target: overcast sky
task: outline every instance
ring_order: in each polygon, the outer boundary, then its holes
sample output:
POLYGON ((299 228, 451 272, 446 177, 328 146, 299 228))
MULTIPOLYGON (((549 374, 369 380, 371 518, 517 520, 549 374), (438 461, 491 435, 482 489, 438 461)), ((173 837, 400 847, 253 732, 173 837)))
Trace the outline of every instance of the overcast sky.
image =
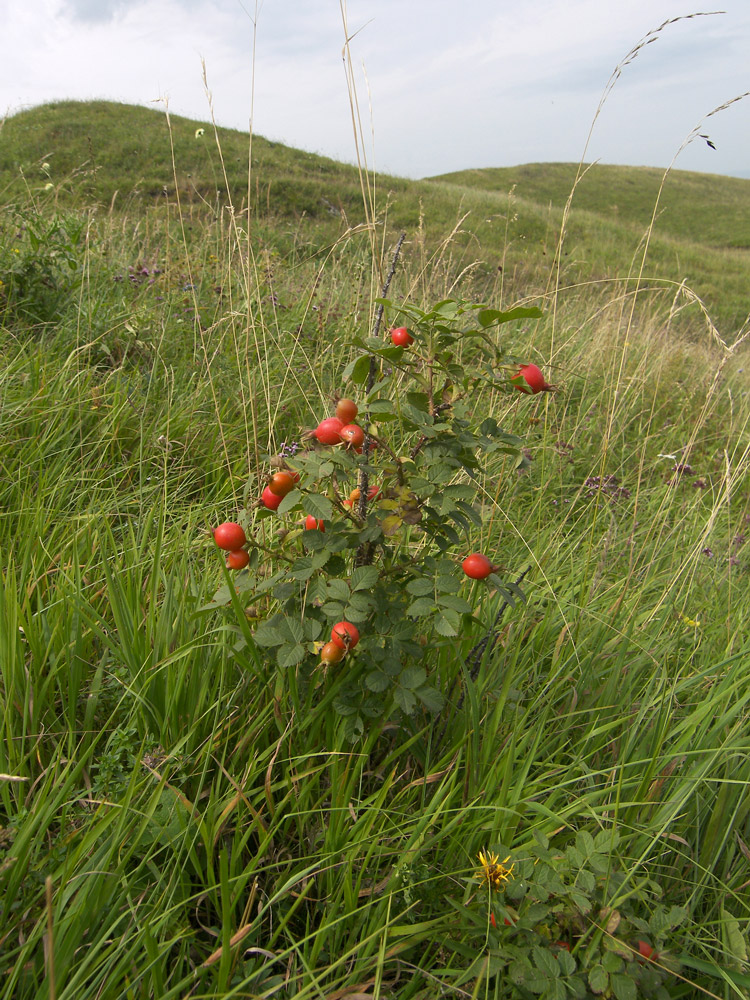
MULTIPOLYGON (((581 159, 593 117, 611 74, 638 42, 667 19, 684 17, 657 34, 622 71, 597 120, 586 158, 610 163, 667 166, 694 128, 714 109, 750 89, 750 0, 726 0, 723 14, 686 18, 687 14, 714 9, 676 0, 346 0, 351 56, 369 166, 388 173, 416 178, 466 168, 581 159)), ((171 112, 202 120, 210 117, 200 64, 204 60, 217 123, 270 138, 352 163, 356 156, 343 50, 345 36, 340 0, 253 0, 0 0, 0 116, 51 100, 104 98, 156 107, 167 98, 171 112)), ((676 168, 750 176, 750 101, 750 97, 707 119, 700 128, 717 148, 698 138, 679 155, 676 168)))

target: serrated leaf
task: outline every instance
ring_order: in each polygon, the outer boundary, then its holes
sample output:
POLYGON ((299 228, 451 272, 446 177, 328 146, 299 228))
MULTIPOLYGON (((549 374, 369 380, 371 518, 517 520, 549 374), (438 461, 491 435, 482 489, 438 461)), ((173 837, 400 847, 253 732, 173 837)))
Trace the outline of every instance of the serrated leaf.
POLYGON ((371 590, 377 582, 379 577, 378 569, 373 565, 356 567, 353 571, 351 577, 351 587, 352 591, 371 590))
POLYGON ((582 854, 586 858, 590 857, 595 851, 594 841, 592 835, 586 830, 579 830, 576 835, 576 847, 582 854))
POLYGON ((424 596, 433 593, 434 585, 431 580, 424 578, 416 578, 411 580, 406 584, 405 589, 408 593, 414 596, 424 596))
POLYGON ((284 668, 293 666, 302 661, 308 653, 302 644, 284 644, 278 649, 277 656, 277 661, 280 667, 284 668))
POLYGON ((304 636, 304 630, 301 620, 297 617, 286 616, 278 622, 277 626, 280 633, 284 636, 286 641, 290 641, 294 643, 301 643, 304 636))
POLYGON ((618 973, 622 971, 624 964, 622 957, 614 950, 605 950, 602 956, 602 966, 610 973, 618 973))
POLYGON ((671 929, 679 926, 687 920, 688 913, 684 907, 674 905, 671 907, 667 916, 668 925, 671 929))
POLYGON ((534 946, 532 950, 535 965, 541 971, 546 973, 555 978, 560 975, 560 968, 554 956, 548 949, 538 946, 534 946))
POLYGON ((429 685, 423 685, 415 690, 415 694, 427 710, 434 713, 441 711, 444 701, 442 694, 436 689, 429 685))
POLYGON ((310 578, 315 571, 315 568, 312 559, 307 557, 299 557, 293 564, 289 572, 289 576, 293 579, 300 581, 304 581, 310 578))
POLYGON ((443 494, 454 499, 462 499, 470 502, 476 499, 477 492, 476 488, 465 484, 449 484, 443 488, 443 494))
POLYGON ((362 591, 358 591, 350 596, 347 607, 351 609, 353 608, 366 614, 373 606, 374 600, 371 594, 362 591))
POLYGON ((333 506, 331 501, 324 495, 313 493, 305 494, 304 503, 305 512, 310 515, 318 519, 330 519, 333 512, 333 506))
POLYGON ((634 980, 625 974, 615 973, 610 976, 610 984, 616 1000, 637 1000, 637 988, 634 980))
POLYGON ((351 704, 343 695, 334 699, 332 707, 337 714, 344 717, 349 716, 356 715, 357 711, 356 706, 351 704))
POLYGON ((426 615, 431 614, 435 608, 435 603, 431 598, 425 597, 420 597, 409 606, 406 611, 406 615, 410 617, 420 617, 426 615))
POLYGON ((447 608, 458 613, 472 613, 473 608, 465 599, 457 595, 451 594, 442 594, 437 599, 440 606, 447 608))
POLYGON ((572 867, 580 868, 584 863, 584 858, 580 851, 574 846, 571 845, 566 848, 565 854, 572 867))
POLYGON ((437 632, 441 635, 448 637, 454 636, 459 633, 460 619, 457 614, 449 610, 443 610, 435 617, 434 626, 437 632))
POLYGON ((587 914, 591 911, 592 905, 590 900, 584 895, 571 889, 570 894, 570 898, 572 902, 582 914, 587 914))
POLYGON ((435 583, 436 588, 441 594, 457 592, 460 588, 462 581, 456 576, 441 572, 437 575, 435 583))
POLYGON ((285 514, 299 503, 302 497, 302 492, 298 489, 294 489, 285 495, 277 509, 277 513, 280 515, 285 514))
MULTIPOLYGON (((602 830, 597 833, 594 839, 594 845, 596 853, 609 854, 612 849, 617 846, 619 839, 619 835, 615 829, 610 830, 602 830)), ((516 586, 509 584, 508 587, 516 586)))
POLYGON ((420 667, 410 667, 401 672, 399 678, 399 682, 402 686, 410 689, 414 689, 423 685, 426 679, 426 673, 424 669, 420 667))
POLYGON ((327 590, 326 595, 329 600, 348 602, 350 595, 350 589, 347 581, 340 579, 330 579, 327 584, 327 590))
POLYGON ((592 967, 589 971, 588 976, 589 987, 594 994, 601 994, 605 992, 609 983, 609 975, 600 963, 592 967))
POLYGON ((322 623, 315 619, 306 618, 303 623, 304 638, 308 641, 314 641, 318 639, 323 629, 322 623))
POLYGON ((341 615, 344 619, 354 624, 360 624, 366 621, 369 615, 371 608, 369 605, 364 608, 357 607, 350 603, 344 609, 341 615))
POLYGON ((282 645, 285 641, 284 636, 275 628, 267 623, 263 623, 254 631, 253 636, 255 642, 262 647, 272 647, 282 645))
POLYGON ((365 673, 365 684, 369 690, 376 692, 381 692, 387 690, 391 683, 391 679, 386 673, 376 670, 365 673))
POLYGON ((394 690, 394 698, 397 705, 406 715, 412 714, 416 706, 416 697, 411 691, 399 686, 394 690))
POLYGON ((576 969, 576 962, 572 955, 565 949, 560 949, 560 950, 557 956, 557 960, 563 973, 566 977, 572 975, 576 969))

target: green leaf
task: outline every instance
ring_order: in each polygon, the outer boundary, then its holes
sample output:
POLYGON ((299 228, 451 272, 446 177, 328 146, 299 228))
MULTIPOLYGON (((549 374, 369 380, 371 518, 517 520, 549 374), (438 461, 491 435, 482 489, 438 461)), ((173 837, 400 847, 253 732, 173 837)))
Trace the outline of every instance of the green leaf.
POLYGON ((609 978, 608 974, 601 964, 596 964, 589 971, 588 977, 589 987, 594 994, 599 994, 604 993, 608 986, 609 978))
POLYGON ((351 577, 351 591, 370 590, 374 587, 378 580, 380 574, 376 566, 357 566, 353 571, 351 577))
POLYGON ((333 708, 336 713, 341 716, 351 716, 357 714, 357 707, 346 700, 345 696, 339 696, 333 700, 333 708))
POLYGON ((304 629, 301 620, 297 617, 287 616, 277 623, 279 630, 286 640, 296 643, 302 642, 304 635, 304 629))
POLYGON ((616 952, 610 951, 605 951, 602 956, 602 965, 608 973, 617 973, 621 972, 624 966, 623 960, 616 952))
POLYGON ((602 830, 595 835, 594 842, 596 852, 608 855, 614 847, 616 847, 619 841, 619 835, 616 829, 610 830, 602 830))
POLYGON ((437 600, 439 605, 459 613, 472 613, 473 609, 471 605, 463 598, 457 595, 451 594, 444 594, 439 596, 437 600))
POLYGON ((286 641, 283 636, 278 630, 268 623, 262 623, 253 633, 254 640, 260 647, 274 647, 282 644, 286 641))
POLYGON ((397 705, 406 715, 412 714, 416 706, 416 699, 413 693, 409 690, 399 686, 394 690, 394 698, 397 705))
POLYGON ((297 505, 300 501, 302 497, 302 492, 298 489, 294 489, 285 495, 277 509, 277 513, 281 515, 286 513, 297 505))
POLYGON ((348 608, 357 610, 365 614, 369 612, 373 606, 374 600, 372 596, 369 592, 359 591, 351 595, 348 604, 348 608))
POLYGON ((443 495, 455 499, 462 499, 470 502, 476 499, 477 489, 467 484, 449 484, 443 488, 443 495))
POLYGON ((408 593, 414 596, 425 596, 433 593, 434 585, 432 581, 425 578, 421 577, 410 580, 406 585, 405 589, 408 593))
POLYGON ((560 949, 560 950, 557 956, 557 960, 564 975, 569 976, 575 972, 576 968, 576 962, 572 955, 565 949, 560 949))
POLYGON ((582 867, 584 863, 584 857, 578 849, 571 845, 566 848, 566 856, 571 866, 578 868, 582 867))
POLYGON ((625 974, 612 974, 610 981, 612 990, 617 1000, 637 1000, 637 989, 634 980, 625 974))
POLYGON ((431 598, 425 597, 421 597, 414 601, 406 610, 406 615, 412 617, 421 617, 432 613, 435 608, 435 603, 431 598))
POLYGON ((366 404, 371 415, 377 415, 381 419, 384 414, 393 414, 394 406, 391 400, 387 399, 376 399, 371 401, 366 404))
POLYGON ((429 398, 426 393, 412 392, 408 392, 406 395, 406 399, 409 404, 416 409, 425 413, 429 413, 429 398))
POLYGON ((370 357, 363 354, 344 368, 343 376, 344 380, 350 380, 357 384, 364 384, 369 376, 370 366, 370 357))
POLYGON ((365 684, 368 689, 375 692, 381 692, 387 690, 391 683, 391 679, 383 671, 374 670, 365 673, 365 684))
POLYGON ((591 910, 592 906, 591 901, 584 895, 574 890, 570 890, 570 896, 571 902, 575 905, 580 912, 587 915, 591 910))
POLYGON ((667 915, 668 925, 671 929, 681 925, 687 920, 688 914, 686 908, 675 905, 671 907, 667 915))
POLYGON ((479 312, 478 316, 478 320, 481 326, 486 327, 495 324, 503 324, 518 319, 532 319, 541 318, 543 314, 538 307, 517 307, 507 311, 492 309, 484 309, 479 312))
POLYGON ((577 848, 585 858, 590 857, 595 851, 594 841, 592 835, 586 830, 579 830, 576 835, 576 846, 577 848))
POLYGON ((279 648, 277 655, 277 660, 280 667, 290 667, 295 665, 302 661, 307 654, 305 647, 300 644, 291 645, 286 644, 279 648))
POLYGON ((300 557, 295 561, 290 570, 289 574, 291 578, 300 581, 305 581, 314 574, 315 568, 312 559, 307 557, 300 557))
POLYGON ((457 613, 446 609, 438 614, 435 619, 434 625, 437 632, 441 635, 449 637, 458 635, 460 627, 460 618, 457 613))
POLYGON ((327 584, 327 599, 336 601, 347 602, 350 596, 350 587, 346 580, 339 579, 330 579, 327 584))
POLYGON ((402 686, 410 689, 414 689, 423 685, 426 679, 426 673, 424 669, 420 667, 409 667, 402 672, 399 677, 399 682, 402 686))
POLYGON ((304 501, 304 508, 306 513, 320 519, 327 519, 331 518, 333 511, 333 506, 330 500, 324 495, 313 493, 305 494, 304 501))
POLYGON ((534 946, 532 950, 535 965, 542 971, 556 978, 560 975, 560 968, 553 954, 546 948, 534 946))
POLYGON ((436 689, 429 685, 423 685, 415 690, 414 692, 427 710, 434 713, 441 711, 444 701, 442 694, 436 689))

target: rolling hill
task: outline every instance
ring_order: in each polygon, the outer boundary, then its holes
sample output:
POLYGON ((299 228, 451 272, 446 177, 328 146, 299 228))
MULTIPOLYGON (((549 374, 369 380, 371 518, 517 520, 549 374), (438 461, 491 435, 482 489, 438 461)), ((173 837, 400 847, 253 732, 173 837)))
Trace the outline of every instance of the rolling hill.
MULTIPOLYGON (((92 206, 117 212, 149 212, 178 199, 184 212, 216 211, 230 202, 236 211, 250 209, 266 240, 284 249, 301 241, 313 252, 329 245, 350 227, 375 219, 392 230, 403 229, 434 246, 458 226, 454 240, 476 272, 494 283, 502 268, 506 293, 517 296, 545 291, 553 280, 562 285, 626 278, 639 271, 644 235, 650 226, 664 172, 655 169, 596 165, 587 170, 575 192, 561 256, 557 258, 562 212, 576 175, 576 164, 532 164, 510 168, 468 170, 418 181, 382 175, 362 181, 355 167, 254 136, 212 125, 137 106, 98 101, 53 103, 24 111, 4 121, 0 133, 0 205, 53 204, 60 208, 92 206), (365 211, 363 186, 369 203, 365 211)), ((702 298, 717 323, 737 329, 750 311, 747 292, 750 275, 750 180, 673 170, 664 181, 643 276, 665 282, 671 295, 683 280, 702 298)))

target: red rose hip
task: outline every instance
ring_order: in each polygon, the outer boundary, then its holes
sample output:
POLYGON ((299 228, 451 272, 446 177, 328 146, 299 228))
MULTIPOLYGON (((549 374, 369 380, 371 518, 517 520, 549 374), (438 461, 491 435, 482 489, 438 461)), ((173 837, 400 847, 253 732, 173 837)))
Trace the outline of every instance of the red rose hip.
POLYGON ((358 644, 360 637, 357 627, 350 623, 345 621, 341 621, 334 625, 331 634, 331 642, 345 650, 349 650, 354 648, 358 644))
POLYGON ((262 491, 261 500, 262 504, 268 509, 275 511, 279 506, 283 500, 283 496, 276 494, 268 486, 262 491))
POLYGON ((338 417, 331 417, 323 420, 313 432, 313 436, 322 444, 327 445, 332 445, 339 444, 341 440, 340 431, 344 425, 338 417))
POLYGON ((528 394, 536 394, 543 391, 549 387, 541 370, 535 364, 529 364, 521 366, 513 380, 516 389, 528 394))
POLYGON ((397 328, 393 328, 390 332, 392 343, 396 346, 407 347, 413 343, 414 339, 406 327, 399 327, 397 328))
POLYGON ((230 551, 226 557, 226 565, 228 569, 238 570, 247 566, 251 560, 249 554, 246 550, 242 549, 237 551, 230 551))
POLYGON ((494 569, 493 565, 487 557, 479 553, 472 553, 463 560, 462 565, 463 570, 466 575, 473 579, 485 579, 494 569))
POLYGON ((219 548, 229 551, 239 550, 248 541, 242 526, 235 522, 224 522, 215 529, 213 533, 216 544, 219 548))

